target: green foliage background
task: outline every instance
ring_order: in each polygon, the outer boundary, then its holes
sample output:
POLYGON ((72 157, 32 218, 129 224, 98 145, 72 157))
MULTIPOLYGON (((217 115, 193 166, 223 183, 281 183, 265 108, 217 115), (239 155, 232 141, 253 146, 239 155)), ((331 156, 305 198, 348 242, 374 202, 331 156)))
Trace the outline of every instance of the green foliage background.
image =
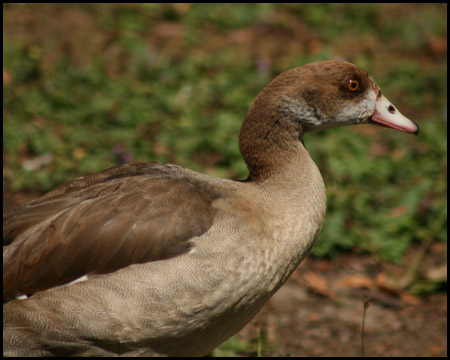
POLYGON ((321 169, 328 191, 328 215, 321 235, 313 251, 313 255, 330 257, 342 250, 369 252, 380 259, 399 261, 409 247, 426 239, 446 243, 447 100, 447 21, 446 4, 18 4, 3 4, 3 117, 4 178, 12 192, 35 190, 45 192, 63 181, 128 161, 156 161, 171 162, 220 177, 246 178, 247 172, 238 150, 237 137, 242 120, 259 91, 281 72, 317 60, 340 57, 367 70, 382 88, 385 95, 406 115, 421 125, 419 137, 367 125, 335 129, 309 135, 305 140, 311 155, 321 169), (50 160, 30 168, 30 164, 46 155, 50 160))

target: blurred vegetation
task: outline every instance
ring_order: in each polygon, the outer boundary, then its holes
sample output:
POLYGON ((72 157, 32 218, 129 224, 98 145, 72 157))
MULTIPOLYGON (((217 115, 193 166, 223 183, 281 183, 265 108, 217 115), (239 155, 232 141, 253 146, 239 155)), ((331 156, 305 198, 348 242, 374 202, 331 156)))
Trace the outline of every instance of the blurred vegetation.
POLYGON ((128 161, 157 161, 170 162, 221 177, 246 178, 247 171, 238 150, 237 137, 242 120, 255 96, 279 73, 315 60, 341 58, 356 64, 369 72, 389 99, 406 115, 420 124, 422 133, 417 137, 391 130, 365 125, 330 130, 309 135, 305 140, 311 155, 322 171, 328 194, 328 214, 322 233, 313 250, 313 255, 331 257, 341 250, 369 252, 381 260, 399 261, 408 249, 426 238, 446 243, 447 100, 447 9, 445 4, 87 4, 3 4, 3 125, 4 175, 10 191, 49 190, 56 185, 82 174, 95 172, 128 161))

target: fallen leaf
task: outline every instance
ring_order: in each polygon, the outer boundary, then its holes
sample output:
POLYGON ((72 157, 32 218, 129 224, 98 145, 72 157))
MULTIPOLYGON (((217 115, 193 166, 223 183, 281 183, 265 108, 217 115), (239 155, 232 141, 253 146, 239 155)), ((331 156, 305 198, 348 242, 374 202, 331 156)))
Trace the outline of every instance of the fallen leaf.
POLYGON ((401 290, 405 288, 409 285, 410 281, 409 277, 404 277, 400 278, 394 277, 393 276, 386 273, 381 273, 377 275, 375 282, 378 287, 394 292, 400 291, 401 290))
POLYGON ((312 272, 307 272, 303 274, 303 278, 307 285, 308 289, 316 293, 324 295, 331 297, 335 297, 336 294, 335 291, 331 290, 328 280, 323 277, 312 272))
POLYGON ((338 285, 348 288, 367 288, 372 289, 372 290, 376 288, 376 284, 375 283, 370 277, 363 275, 359 274, 355 274, 355 275, 344 276, 339 279, 338 281, 338 285))
POLYGON ((447 264, 445 263, 443 264, 426 270, 426 271, 424 275, 427 280, 430 280, 436 282, 446 282, 447 280, 447 264))
POLYGON ((308 321, 312 322, 317 321, 323 317, 318 313, 313 313, 308 316, 308 321))
POLYGON ((400 291, 398 294, 402 299, 402 300, 411 305, 420 305, 422 302, 422 300, 418 297, 408 293, 404 291, 400 291))

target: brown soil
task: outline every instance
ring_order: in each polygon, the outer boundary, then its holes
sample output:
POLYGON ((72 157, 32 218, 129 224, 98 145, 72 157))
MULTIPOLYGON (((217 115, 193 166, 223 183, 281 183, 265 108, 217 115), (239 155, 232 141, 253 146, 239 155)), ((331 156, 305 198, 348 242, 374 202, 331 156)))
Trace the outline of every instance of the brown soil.
POLYGON ((308 259, 301 265, 285 285, 277 292, 251 323, 240 332, 237 337, 255 342, 255 350, 258 337, 269 346, 263 347, 262 356, 361 356, 361 334, 364 304, 366 300, 370 299, 365 318, 365 331, 364 350, 366 356, 447 356, 447 295, 443 287, 440 291, 426 297, 416 297, 401 291, 397 293, 388 292, 379 287, 376 279, 382 268, 369 256, 346 254, 330 261, 326 260, 308 259), (268 351, 263 350, 268 347, 268 351))

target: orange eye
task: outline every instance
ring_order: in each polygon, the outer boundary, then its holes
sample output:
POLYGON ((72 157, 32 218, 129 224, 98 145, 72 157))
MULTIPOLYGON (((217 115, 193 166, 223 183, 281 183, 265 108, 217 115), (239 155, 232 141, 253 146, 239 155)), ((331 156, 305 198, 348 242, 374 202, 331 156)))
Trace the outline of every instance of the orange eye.
POLYGON ((358 81, 353 79, 349 79, 348 84, 347 86, 349 90, 353 92, 359 89, 359 83, 358 81))

